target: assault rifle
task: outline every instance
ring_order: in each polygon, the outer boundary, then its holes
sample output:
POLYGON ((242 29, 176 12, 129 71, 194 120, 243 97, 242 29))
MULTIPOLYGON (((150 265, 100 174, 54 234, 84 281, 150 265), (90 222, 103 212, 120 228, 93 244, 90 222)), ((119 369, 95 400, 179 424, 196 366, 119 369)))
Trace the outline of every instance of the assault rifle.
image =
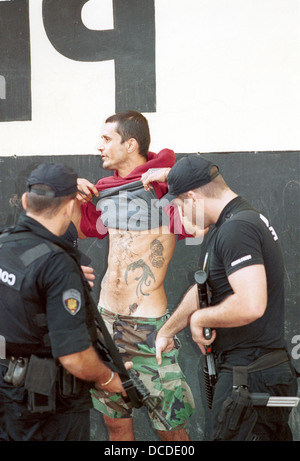
MULTIPOLYGON (((216 382, 217 376, 216 372, 215 361, 213 352, 211 344, 210 346, 205 346, 206 353, 205 357, 206 365, 203 371, 204 373, 205 385, 208 404, 209 408, 211 408, 213 392, 213 388, 216 382)), ((197 284, 200 308, 204 308, 209 306, 207 291, 207 276, 206 271, 200 270, 194 273, 194 278, 197 284)), ((211 339, 211 328, 205 327, 203 329, 204 338, 208 340, 211 339)))
POLYGON ((97 330, 97 351, 102 361, 110 368, 118 373, 125 391, 134 408, 138 408, 145 406, 148 410, 155 417, 164 425, 167 430, 171 430, 172 426, 168 422, 158 411, 158 407, 162 399, 158 396, 151 396, 149 390, 140 379, 134 370, 127 370, 120 354, 113 340, 110 335, 93 299, 90 292, 90 287, 85 280, 86 291, 94 312, 97 330))

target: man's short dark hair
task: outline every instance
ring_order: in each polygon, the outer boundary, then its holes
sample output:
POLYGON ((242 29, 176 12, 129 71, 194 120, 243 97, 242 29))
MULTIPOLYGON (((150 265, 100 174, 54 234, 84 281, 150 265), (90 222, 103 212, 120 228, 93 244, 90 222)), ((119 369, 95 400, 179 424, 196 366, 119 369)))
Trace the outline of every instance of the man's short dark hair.
POLYGON ((117 123, 116 131, 121 137, 123 143, 131 138, 135 138, 139 145, 139 153, 148 160, 148 154, 150 142, 150 132, 148 122, 146 118, 140 113, 135 111, 124 111, 108 117, 105 123, 117 123))
MULTIPOLYGON (((63 205, 70 200, 76 198, 76 192, 68 196, 58 197, 51 197, 43 195, 39 195, 33 192, 27 192, 27 210, 36 214, 41 215, 46 218, 49 219, 55 216, 63 205)), ((35 184, 34 187, 37 190, 48 191, 52 191, 51 187, 44 184, 35 184)))

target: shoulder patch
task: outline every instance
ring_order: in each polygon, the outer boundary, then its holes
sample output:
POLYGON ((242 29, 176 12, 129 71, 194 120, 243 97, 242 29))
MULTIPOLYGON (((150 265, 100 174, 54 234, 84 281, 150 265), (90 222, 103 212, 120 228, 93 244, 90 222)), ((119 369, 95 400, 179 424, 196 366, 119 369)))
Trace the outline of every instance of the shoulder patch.
POLYGON ((79 291, 75 289, 70 289, 63 292, 63 303, 66 310, 72 315, 76 315, 79 311, 81 307, 81 295, 79 291))

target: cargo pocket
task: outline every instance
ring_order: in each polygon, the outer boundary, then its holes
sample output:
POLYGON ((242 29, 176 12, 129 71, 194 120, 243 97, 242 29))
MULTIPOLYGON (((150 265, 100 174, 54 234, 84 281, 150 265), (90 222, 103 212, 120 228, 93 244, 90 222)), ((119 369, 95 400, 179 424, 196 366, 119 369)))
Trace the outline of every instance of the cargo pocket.
MULTIPOLYGON (((260 384, 257 380, 257 373, 255 378, 256 382, 256 387, 261 385, 261 388, 256 391, 264 392, 269 391, 270 395, 287 396, 293 396, 297 395, 297 379, 295 373, 292 369, 289 362, 287 362, 277 366, 261 371, 260 376, 260 384)), ((250 377, 250 384, 251 382, 251 375, 250 377)), ((251 389, 251 383, 250 386, 251 389)))
MULTIPOLYGON (((297 396, 297 379, 294 371, 288 362, 277 366, 260 372, 261 373, 255 373, 256 377, 255 392, 262 392, 267 393, 271 396, 285 397, 290 396, 297 396)), ((259 414, 263 411, 264 417, 268 422, 268 425, 273 428, 280 427, 280 433, 276 435, 278 439, 280 436, 284 437, 284 431, 288 431, 288 422, 292 407, 287 407, 283 406, 281 407, 256 407, 259 414)), ((285 440, 284 438, 279 440, 285 440)))
POLYGON ((173 364, 166 365, 158 368, 158 372, 162 385, 163 388, 168 389, 174 390, 176 386, 180 386, 182 381, 185 381, 185 377, 180 368, 179 364, 177 363, 171 363, 173 364))
POLYGON ((192 392, 186 381, 185 377, 178 363, 174 363, 159 368, 158 371, 161 384, 161 396, 163 400, 162 403, 163 408, 167 415, 167 419, 173 424, 175 420, 177 425, 182 424, 186 421, 193 412, 195 407, 192 392))

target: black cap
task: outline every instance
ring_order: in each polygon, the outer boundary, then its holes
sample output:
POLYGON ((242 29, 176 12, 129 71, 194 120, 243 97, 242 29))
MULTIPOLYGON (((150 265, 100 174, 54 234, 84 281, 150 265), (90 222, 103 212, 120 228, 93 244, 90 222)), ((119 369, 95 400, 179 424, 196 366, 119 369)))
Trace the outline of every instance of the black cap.
POLYGON ((42 163, 37 168, 32 171, 27 181, 27 190, 36 194, 53 197, 61 197, 70 195, 77 191, 77 181, 78 175, 73 169, 62 164, 56 163, 42 163), (49 186, 53 191, 47 191, 34 188, 35 184, 43 184, 49 186))
POLYGON ((168 193, 161 198, 166 199, 170 201, 170 202, 183 193, 197 188, 209 183, 219 174, 219 170, 211 176, 210 171, 213 166, 217 166, 203 157, 199 154, 189 154, 177 161, 170 171, 167 178, 168 186, 168 193))

